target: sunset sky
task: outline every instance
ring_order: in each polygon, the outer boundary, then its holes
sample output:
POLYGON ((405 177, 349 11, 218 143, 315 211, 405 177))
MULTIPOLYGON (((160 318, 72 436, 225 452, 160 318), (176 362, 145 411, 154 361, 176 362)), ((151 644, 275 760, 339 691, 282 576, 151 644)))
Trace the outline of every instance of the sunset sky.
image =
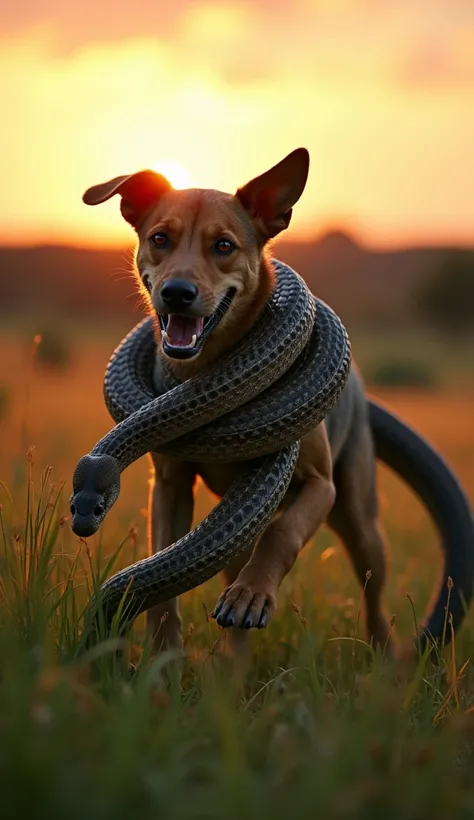
POLYGON ((87 245, 131 242, 131 231, 120 218, 117 198, 96 209, 83 206, 81 196, 86 187, 117 175, 174 161, 185 169, 192 185, 231 190, 272 165, 297 146, 306 146, 312 155, 308 187, 295 211, 291 234, 296 239, 337 226, 348 227, 372 245, 451 241, 474 244, 474 0, 263 0, 240 2, 82 0, 73 4, 64 0, 9 0, 3 5, 0 41, 0 95, 2 130, 0 161, 0 241, 5 243, 72 242, 87 245))

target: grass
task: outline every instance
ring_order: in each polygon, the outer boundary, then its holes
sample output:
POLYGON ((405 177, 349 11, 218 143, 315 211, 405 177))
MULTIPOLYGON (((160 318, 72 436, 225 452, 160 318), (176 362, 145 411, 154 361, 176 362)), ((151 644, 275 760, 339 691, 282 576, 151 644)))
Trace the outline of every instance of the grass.
MULTIPOLYGON (((0 368, 0 379, 12 394, 11 409, 0 423, 0 767, 2 819, 32 815, 39 819, 202 818, 343 818, 411 820, 473 817, 474 679, 470 661, 474 643, 473 613, 435 665, 422 659, 405 679, 395 682, 381 655, 374 655, 364 640, 360 592, 343 551, 327 530, 301 556, 281 591, 277 616, 268 629, 252 635, 252 663, 243 677, 226 655, 225 635, 208 616, 222 587, 218 578, 182 597, 186 656, 180 683, 172 655, 151 659, 141 617, 125 646, 112 637, 84 652, 83 612, 95 588, 109 573, 145 554, 147 471, 142 460, 125 472, 121 496, 99 534, 86 542, 72 536, 66 514, 71 474, 76 461, 110 425, 101 401, 101 377, 111 346, 90 340, 76 365, 63 374, 35 373, 34 359, 10 338, 11 347, 0 368)), ((421 507, 395 477, 380 470, 382 520, 391 544, 391 567, 386 599, 399 633, 405 637, 414 631, 414 616, 420 622, 439 566, 434 532, 421 507)), ((474 432, 472 426, 473 395, 453 390, 448 394, 393 393, 384 395, 401 415, 422 430, 448 457, 473 498, 474 432)), ((213 503, 201 485, 197 491, 196 521, 203 517, 213 503)))

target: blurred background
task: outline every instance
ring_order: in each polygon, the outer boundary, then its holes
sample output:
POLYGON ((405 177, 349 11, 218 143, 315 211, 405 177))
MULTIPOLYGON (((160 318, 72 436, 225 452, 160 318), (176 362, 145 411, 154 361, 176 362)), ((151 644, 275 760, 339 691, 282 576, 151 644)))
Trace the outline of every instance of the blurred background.
MULTIPOLYGON (((66 515, 73 465, 112 426, 102 401, 102 375, 113 348, 142 315, 131 273, 135 236, 120 216, 117 198, 94 210, 81 203, 82 192, 90 185, 149 166, 166 174, 177 187, 214 187, 229 191, 273 165, 300 144, 311 150, 311 170, 307 189, 295 209, 291 228, 275 246, 275 254, 296 268, 313 290, 339 313, 350 332, 354 353, 370 389, 413 424, 444 453, 474 498, 474 159, 474 3, 470 0, 313 0, 237 2, 151 2, 27 0, 3 8, 0 55, 2 128, 0 176, 0 476, 15 497, 25 487, 26 453, 32 445, 37 468, 52 464, 56 483, 64 482, 63 511, 66 515)), ((381 482, 386 527, 404 536, 397 577, 402 590, 420 530, 429 526, 422 511, 388 475, 381 482)), ((143 556, 148 472, 143 460, 125 473, 121 497, 104 527, 106 534, 136 526, 139 554, 143 556)), ((198 518, 211 503, 200 488, 198 518)))

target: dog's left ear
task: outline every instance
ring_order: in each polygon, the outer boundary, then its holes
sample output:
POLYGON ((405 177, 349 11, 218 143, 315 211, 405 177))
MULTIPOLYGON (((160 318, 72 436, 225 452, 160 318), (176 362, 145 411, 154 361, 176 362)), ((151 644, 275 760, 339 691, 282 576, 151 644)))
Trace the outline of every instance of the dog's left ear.
POLYGON ((156 203, 163 194, 173 189, 166 177, 147 169, 136 173, 117 177, 104 183, 98 184, 87 189, 83 196, 83 202, 88 205, 93 205, 101 204, 117 194, 121 196, 121 214, 136 230, 140 221, 152 205, 156 203))
POLYGON ((254 179, 238 190, 236 195, 255 222, 265 241, 269 240, 288 227, 291 219, 293 206, 298 201, 302 194, 306 184, 309 168, 309 152, 303 148, 298 148, 280 162, 265 173, 254 179))

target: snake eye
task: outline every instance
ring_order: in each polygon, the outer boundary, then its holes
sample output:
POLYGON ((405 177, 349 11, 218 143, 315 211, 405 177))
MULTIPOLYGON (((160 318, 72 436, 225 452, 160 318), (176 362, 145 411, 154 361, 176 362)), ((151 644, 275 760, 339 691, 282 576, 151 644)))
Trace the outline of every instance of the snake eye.
POLYGON ((150 238, 154 245, 162 249, 166 248, 171 243, 167 234, 162 232, 158 232, 153 234, 150 238))
POLYGON ((214 249, 217 254, 222 255, 229 255, 236 247, 234 243, 230 240, 226 238, 220 238, 214 245, 214 249))

